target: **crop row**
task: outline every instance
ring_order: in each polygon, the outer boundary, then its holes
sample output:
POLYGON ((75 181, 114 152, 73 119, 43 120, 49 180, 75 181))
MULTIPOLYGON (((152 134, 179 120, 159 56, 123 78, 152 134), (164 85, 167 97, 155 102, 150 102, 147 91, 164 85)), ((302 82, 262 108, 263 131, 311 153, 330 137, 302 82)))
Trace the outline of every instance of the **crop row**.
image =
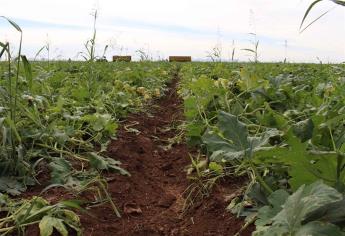
POLYGON ((124 175, 130 174, 120 167, 120 162, 106 156, 106 148, 111 139, 116 137, 116 132, 119 125, 129 112, 137 112, 144 109, 144 105, 154 98, 160 97, 165 91, 165 84, 171 78, 170 71, 170 66, 164 63, 118 63, 114 64, 99 62, 56 62, 52 63, 36 62, 30 64, 24 57, 18 68, 18 59, 13 58, 8 62, 0 62, 0 140, 0 193, 0 210, 8 216, 0 219, 0 235, 6 235, 16 230, 19 232, 29 225, 39 223, 41 235, 51 235, 54 227, 63 235, 67 235, 67 225, 80 233, 79 217, 71 210, 76 209, 82 210, 80 204, 74 200, 64 201, 52 205, 39 196, 26 200, 13 200, 7 195, 18 195, 26 191, 27 187, 39 183, 42 179, 46 179, 44 192, 52 188, 61 187, 76 196, 85 191, 93 191, 96 198, 95 204, 110 202, 116 215, 121 215, 107 191, 107 184, 101 174, 104 171, 114 171, 124 175))
POLYGON ((202 64, 195 63, 182 66, 181 73, 180 95, 183 97, 186 120, 186 134, 190 144, 199 146, 206 156, 206 161, 196 156, 194 161, 195 167, 199 169, 193 179, 202 179, 203 188, 212 186, 215 180, 227 176, 245 176, 247 180, 245 189, 234 195, 228 209, 239 216, 246 217, 247 226, 254 221, 257 228, 253 235, 344 235, 344 214, 345 201, 343 197, 345 185, 345 65, 271 64, 228 64, 224 63, 202 64))

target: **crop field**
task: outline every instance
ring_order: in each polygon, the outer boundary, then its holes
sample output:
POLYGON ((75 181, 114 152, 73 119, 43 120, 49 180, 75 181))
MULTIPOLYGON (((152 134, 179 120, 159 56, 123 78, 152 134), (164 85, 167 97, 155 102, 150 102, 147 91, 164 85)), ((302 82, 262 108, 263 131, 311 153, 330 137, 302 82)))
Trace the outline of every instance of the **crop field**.
POLYGON ((320 230, 330 235, 342 235, 343 212, 338 207, 343 207, 345 134, 344 119, 344 96, 345 65, 288 64, 192 63, 140 62, 136 63, 80 62, 26 63, 17 72, 14 64, 10 71, 5 61, 1 65, 2 89, 1 106, 1 173, 0 181, 2 218, 0 220, 2 236, 17 233, 51 235, 54 231, 63 235, 93 232, 97 235, 126 232, 156 234, 197 234, 206 229, 202 224, 208 223, 207 230, 216 233, 236 233, 262 235, 303 233, 320 230), (201 208, 199 204, 212 207, 212 211, 201 208))
MULTIPOLYGON (((97 236, 111 235, 148 236, 226 236, 345 236, 345 63, 314 63, 294 63, 286 61, 270 63, 260 61, 259 40, 252 41, 252 48, 240 49, 250 54, 249 62, 234 60, 236 51, 234 46, 229 62, 223 61, 218 46, 207 52, 209 61, 194 61, 192 56, 178 55, 155 61, 142 49, 138 50, 140 61, 133 60, 131 55, 112 55, 113 61, 108 62, 105 55, 109 45, 105 46, 103 56, 98 56, 96 49, 97 30, 96 25, 98 14, 95 9, 92 37, 84 43, 84 51, 79 53, 83 61, 51 59, 49 44, 41 48, 33 59, 23 55, 23 30, 16 22, 4 16, 0 16, 20 37, 18 48, 0 40, 0 236, 49 236, 53 235, 72 236, 76 235, 97 236), (47 59, 37 60, 41 52, 47 52, 47 59)), ((307 24, 311 10, 323 0, 312 1, 301 20, 300 33, 304 32, 329 11, 307 24)), ((344 0, 331 0, 333 5, 345 6, 344 0)))

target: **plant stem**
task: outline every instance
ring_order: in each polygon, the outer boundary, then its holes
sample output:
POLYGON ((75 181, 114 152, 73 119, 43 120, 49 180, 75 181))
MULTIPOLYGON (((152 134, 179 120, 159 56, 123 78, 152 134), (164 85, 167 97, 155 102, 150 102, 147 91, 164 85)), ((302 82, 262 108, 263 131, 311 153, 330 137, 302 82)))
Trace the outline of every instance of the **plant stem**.
POLYGON ((270 194, 274 193, 273 192, 273 191, 267 184, 261 176, 259 172, 258 173, 257 169, 251 161, 249 161, 250 165, 250 166, 252 170, 255 174, 255 177, 256 179, 265 190, 270 194))

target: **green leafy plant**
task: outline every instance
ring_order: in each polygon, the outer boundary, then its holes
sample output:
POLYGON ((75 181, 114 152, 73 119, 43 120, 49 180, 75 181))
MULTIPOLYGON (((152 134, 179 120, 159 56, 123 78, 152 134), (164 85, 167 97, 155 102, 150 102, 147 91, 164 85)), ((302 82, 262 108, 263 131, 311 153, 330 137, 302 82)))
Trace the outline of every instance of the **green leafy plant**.
MULTIPOLYGON (((232 199, 228 209, 239 216, 246 216, 246 222, 242 230, 257 220, 257 235, 274 232, 276 224, 271 219, 282 210, 286 200, 295 194, 304 186, 322 180, 325 187, 341 195, 344 191, 344 118, 343 111, 345 106, 342 79, 344 72, 341 65, 314 65, 272 64, 252 64, 246 65, 222 64, 222 69, 215 72, 215 66, 209 62, 185 66, 181 69, 182 78, 180 93, 185 103, 186 124, 187 138, 199 138, 200 142, 192 143, 198 145, 208 158, 207 164, 193 176, 201 176, 212 171, 210 163, 215 163, 222 168, 222 173, 213 172, 214 176, 248 176, 249 181, 245 181, 243 188, 232 199)), ((338 199, 334 202, 327 203, 319 209, 311 212, 294 223, 296 229, 291 229, 287 226, 277 225, 276 235, 292 235, 301 234, 322 235, 322 232, 333 232, 337 235, 343 235, 343 226, 328 218, 333 217, 341 221, 341 214, 337 215, 334 206, 340 208, 343 201, 338 199)), ((280 220, 288 221, 290 216, 282 215, 280 220)))
MULTIPOLYGON (((78 196, 79 195, 84 192, 90 191, 96 193, 97 204, 105 202, 104 199, 111 204, 115 214, 119 217, 121 216, 117 208, 109 194, 107 190, 107 183, 104 178, 101 177, 97 171, 85 171, 83 170, 79 171, 75 170, 72 166, 67 160, 59 158, 50 163, 51 171, 51 185, 47 186, 42 192, 44 192, 52 188, 61 187, 78 196)), ((129 175, 129 173, 118 166, 121 163, 109 158, 105 158, 95 153, 90 153, 90 164, 94 169, 99 171, 106 170, 114 170, 119 172, 123 175, 129 175)))
POLYGON ((239 121, 237 117, 221 111, 218 116, 218 122, 215 129, 210 129, 206 131, 203 137, 203 141, 206 145, 209 152, 211 153, 210 160, 220 162, 225 161, 231 161, 241 159, 243 160, 241 168, 249 168, 254 174, 256 180, 271 194, 272 190, 264 181, 254 164, 253 159, 254 153, 264 149, 270 149, 266 145, 268 144, 270 138, 279 135, 278 131, 273 129, 266 131, 259 136, 249 136, 248 132, 245 125, 239 121))
POLYGON ((82 210, 77 201, 67 200, 69 201, 62 201, 56 204, 51 205, 47 201, 40 197, 35 197, 29 200, 25 200, 15 201, 9 198, 5 195, 0 194, 0 212, 5 213, 5 217, 0 218, 0 234, 3 236, 16 232, 20 234, 24 232, 26 227, 37 224, 39 225, 41 236, 48 236, 53 235, 54 229, 62 235, 65 236, 69 235, 69 228, 75 231, 77 235, 81 235, 81 229, 79 217, 73 210, 82 210))
POLYGON ((269 198, 270 206, 263 206, 258 212, 258 220, 256 221, 257 229, 253 235, 344 235, 344 232, 338 226, 342 225, 344 222, 343 212, 333 215, 332 218, 327 218, 331 215, 327 212, 334 212, 339 209, 334 208, 340 206, 343 202, 343 196, 334 189, 320 182, 317 182, 309 186, 303 185, 294 193, 290 196, 285 192, 280 190, 271 194, 269 198), (326 206, 329 207, 327 211, 323 210, 326 206))
MULTIPOLYGON (((32 88, 32 76, 31 67, 25 56, 21 55, 22 43, 22 30, 16 23, 7 17, 1 16, 1 18, 5 19, 20 35, 18 54, 17 58, 13 59, 11 53, 9 43, 0 43, 1 50, 0 54, 0 58, 5 55, 7 56, 7 82, 2 99, 7 102, 5 111, 7 111, 1 119, 0 124, 2 128, 1 133, 1 140, 2 140, 0 160, 1 162, 0 181, 3 182, 9 175, 13 175, 11 182, 11 187, 21 185, 16 183, 15 177, 27 179, 28 173, 32 170, 23 158, 23 153, 22 138, 19 133, 17 124, 18 118, 18 104, 20 76, 19 75, 21 59, 23 63, 27 81, 28 79, 29 88, 32 88), (15 74, 13 71, 12 62, 15 61, 15 74)), ((12 188, 8 188, 9 184, 1 184, 0 191, 8 191, 9 189, 16 190, 12 188)), ((23 190, 23 187, 19 187, 18 189, 23 190)))
MULTIPOLYGON (((41 183, 40 172, 50 172, 49 186, 43 186, 42 194, 53 188, 62 188, 76 199, 92 196, 92 200, 85 201, 83 206, 87 209, 102 204, 110 204, 115 214, 120 217, 120 212, 108 190, 107 179, 101 175, 107 172, 114 172, 129 176, 128 172, 122 168, 120 162, 106 155, 107 147, 111 139, 115 138, 119 122, 130 112, 137 112, 143 109, 143 104, 154 97, 159 97, 171 77, 169 73, 171 69, 167 63, 154 64, 147 62, 128 64, 92 63, 65 61, 50 61, 47 69, 47 62, 36 61, 31 63, 20 51, 16 57, 11 54, 10 43, 0 42, 0 59, 7 59, 0 62, 0 186, 0 192, 17 196, 15 201, 6 197, 6 204, 0 199, 1 218, 5 214, 4 219, 0 219, 0 234, 20 234, 28 225, 39 224, 42 235, 51 235, 54 230, 65 236, 73 229, 80 235, 80 221, 70 209, 84 210, 65 201, 53 205, 38 196, 31 200, 22 200, 19 195, 27 190, 28 186, 41 183), (19 209, 34 209, 42 207, 42 214, 37 215, 35 211, 27 211, 29 219, 18 219, 19 209), (36 207, 35 201, 41 205, 36 207)), ((88 51, 84 54, 89 62, 98 58, 95 54, 96 29, 94 25, 94 32, 92 40, 86 44, 88 51)), ((20 27, 9 19, 5 18, 15 30, 22 34, 20 27)), ((97 12, 93 18, 96 25, 97 12)))

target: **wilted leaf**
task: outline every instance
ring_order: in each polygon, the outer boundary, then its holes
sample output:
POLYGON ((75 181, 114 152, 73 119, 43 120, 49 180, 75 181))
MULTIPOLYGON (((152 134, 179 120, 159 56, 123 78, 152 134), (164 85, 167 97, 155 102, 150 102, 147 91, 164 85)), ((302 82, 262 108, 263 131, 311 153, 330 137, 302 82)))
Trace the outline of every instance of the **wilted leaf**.
POLYGON ((40 222, 39 225, 40 231, 40 235, 43 236, 50 236, 53 234, 53 230, 55 229, 63 236, 68 236, 68 232, 65 225, 64 224, 62 219, 59 219, 54 217, 48 216, 44 216, 40 222))
POLYGON ((106 158, 101 156, 94 152, 92 152, 89 157, 90 163, 92 167, 98 170, 105 170, 118 171, 120 174, 129 176, 130 174, 125 170, 120 167, 121 162, 117 161, 114 159, 110 158, 106 158))

